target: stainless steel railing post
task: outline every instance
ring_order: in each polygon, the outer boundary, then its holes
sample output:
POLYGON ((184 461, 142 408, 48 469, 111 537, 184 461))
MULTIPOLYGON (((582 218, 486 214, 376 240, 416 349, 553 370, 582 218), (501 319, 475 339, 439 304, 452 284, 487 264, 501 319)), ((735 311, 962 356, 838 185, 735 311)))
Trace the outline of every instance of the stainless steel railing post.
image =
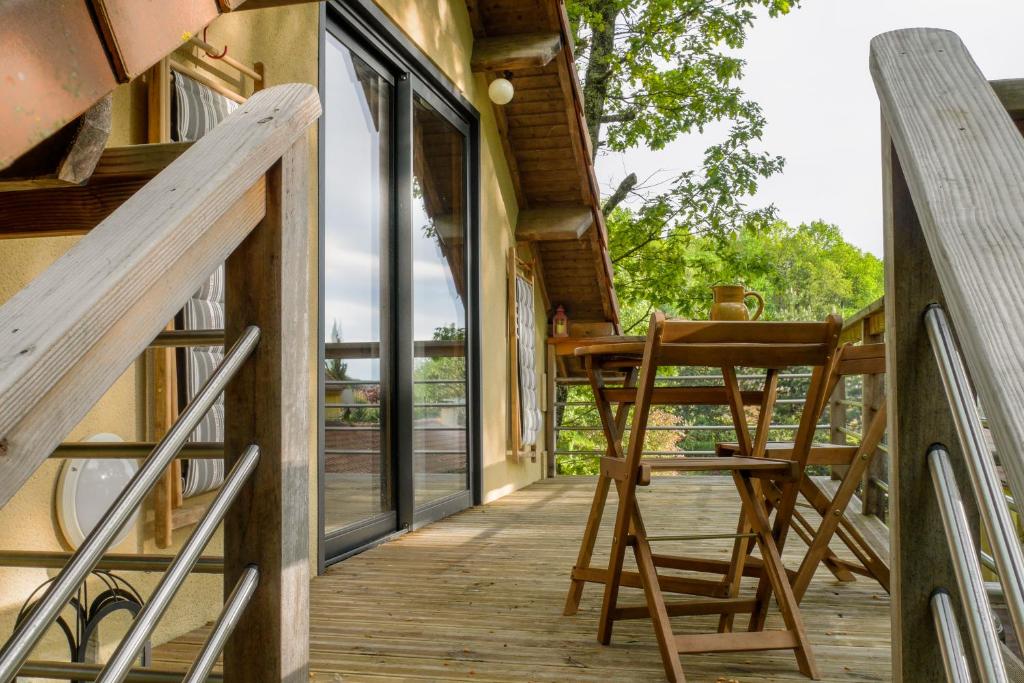
POLYGON ((970 683, 971 675, 952 602, 948 592, 943 589, 934 592, 931 597, 930 602, 931 611, 939 642, 948 683, 970 683))
POLYGON ((184 545, 141 610, 137 615, 98 678, 98 683, 118 683, 127 676, 139 651, 150 636, 169 605, 171 600, 186 578, 242 487, 257 465, 261 453, 256 445, 250 445, 234 465, 209 508, 184 545))
POLYGON ((1003 488, 994 460, 984 436, 981 419, 963 362, 944 311, 939 305, 931 305, 925 313, 925 323, 946 392, 984 528, 991 545, 993 556, 1015 632, 1018 637, 1024 637, 1024 556, 1005 500, 1003 488))
POLYGON ((164 472, 186 440, 238 370, 256 347, 260 336, 259 328, 250 326, 242 334, 225 356, 221 363, 123 490, 110 508, 58 575, 28 617, 19 625, 0 651, 0 681, 11 681, 33 648, 101 558, 117 534, 164 472))
POLYGON ((255 565, 249 565, 243 571, 225 604, 221 614, 196 659, 182 680, 182 683, 204 683, 226 643, 227 639, 232 633, 258 584, 259 572, 255 565))
POLYGON ((962 500, 949 459, 949 455, 943 446, 935 446, 928 452, 928 462, 951 555, 953 567, 967 620, 975 663, 985 683, 1005 683, 1009 681, 1002 658, 999 642, 977 556, 974 541, 971 535, 962 500))

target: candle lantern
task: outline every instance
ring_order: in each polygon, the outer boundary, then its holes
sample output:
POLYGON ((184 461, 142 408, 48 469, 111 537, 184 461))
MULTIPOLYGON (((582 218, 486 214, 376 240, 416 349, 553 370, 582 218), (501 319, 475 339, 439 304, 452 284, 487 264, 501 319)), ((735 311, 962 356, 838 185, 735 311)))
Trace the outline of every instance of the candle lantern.
POLYGON ((552 333, 554 337, 565 337, 569 336, 568 329, 568 318, 562 305, 559 305, 557 308, 552 320, 552 333))

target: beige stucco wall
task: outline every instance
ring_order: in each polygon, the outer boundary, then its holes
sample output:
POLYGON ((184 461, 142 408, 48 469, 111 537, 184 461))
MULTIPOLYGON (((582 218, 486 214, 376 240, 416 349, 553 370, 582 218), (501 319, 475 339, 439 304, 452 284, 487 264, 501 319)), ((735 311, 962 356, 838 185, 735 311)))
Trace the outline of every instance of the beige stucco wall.
MULTIPOLYGON (((292 82, 318 83, 318 6, 314 4, 226 15, 210 26, 209 39, 219 45, 227 43, 233 56, 247 62, 264 61, 268 85, 292 82)), ((64 550, 53 502, 60 462, 49 462, 39 469, 17 495, 0 512, 0 548, 14 550, 64 550)), ((74 442, 102 432, 111 432, 126 440, 143 440, 145 432, 144 397, 141 362, 123 375, 66 439, 74 442)), ((7 240, 0 243, 0 303, 6 301, 75 243, 78 237, 7 240)), ((202 625, 216 616, 221 604, 221 577, 213 575, 193 575, 188 579, 154 636, 158 643, 202 625)), ((119 87, 114 94, 114 116, 111 146, 146 142, 146 90, 142 79, 119 87)), ((35 587, 55 572, 49 569, 0 569, 0 634, 10 634, 17 610, 35 587)), ((173 553, 192 529, 177 530, 172 548, 157 549, 152 541, 151 512, 147 509, 150 526, 143 520, 113 552, 173 553)), ((316 264, 317 165, 315 151, 310 158, 310 264, 316 264)), ((63 638, 53 632, 36 651, 34 658, 67 659, 63 638)), ((310 537, 311 561, 315 566, 315 485, 316 459, 310 457, 311 483, 310 537)), ((157 574, 123 573, 124 577, 146 597, 160 578, 157 574)), ((316 325, 316 272, 311 268, 310 316, 316 325)), ((105 632, 115 636, 128 621, 123 618, 111 621, 105 632)), ((223 552, 219 533, 207 550, 208 555, 223 552)), ((316 424, 311 423, 309 453, 316 453, 316 424)), ((311 341, 310 378, 315 376, 315 334, 311 341)), ((315 382, 311 383, 309 405, 315 406, 315 382)), ((108 655, 111 645, 101 647, 101 655, 108 655)), ((309 134, 315 150, 315 126, 309 134)))
MULTIPOLYGON (((480 173, 481 237, 481 314, 482 420, 483 500, 489 502, 541 478, 543 464, 540 457, 534 462, 515 463, 506 456, 508 440, 508 353, 506 293, 506 257, 513 240, 518 208, 513 187, 484 76, 472 73, 471 66, 473 36, 465 0, 376 0, 378 4, 435 65, 447 76, 480 113, 481 143, 480 173)), ((538 307, 537 320, 544 321, 547 313, 538 307)))

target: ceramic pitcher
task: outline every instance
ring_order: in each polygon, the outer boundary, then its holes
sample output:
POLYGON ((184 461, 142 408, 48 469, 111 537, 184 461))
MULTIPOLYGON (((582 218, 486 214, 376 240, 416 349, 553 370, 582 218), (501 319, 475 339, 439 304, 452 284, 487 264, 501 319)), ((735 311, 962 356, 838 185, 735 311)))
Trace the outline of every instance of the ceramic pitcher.
POLYGON ((741 285, 719 285, 712 288, 714 296, 714 302, 711 308, 711 320, 727 320, 736 321, 757 320, 764 311, 764 301, 759 293, 747 290, 741 285), (751 318, 745 299, 753 297, 757 302, 757 310, 751 318))

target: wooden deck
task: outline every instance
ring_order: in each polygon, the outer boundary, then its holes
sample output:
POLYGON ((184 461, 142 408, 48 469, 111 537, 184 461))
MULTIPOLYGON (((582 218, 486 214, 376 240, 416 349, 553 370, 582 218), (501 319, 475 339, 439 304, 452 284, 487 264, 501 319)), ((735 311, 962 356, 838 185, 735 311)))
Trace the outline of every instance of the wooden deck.
MULTIPOLYGON (((588 585, 580 613, 572 618, 561 615, 568 579, 593 491, 593 478, 562 478, 541 482, 484 507, 472 509, 338 564, 312 583, 311 645, 312 681, 448 680, 485 681, 664 681, 651 623, 644 620, 617 623, 612 646, 602 647, 595 639, 600 586, 588 585)), ((803 610, 824 681, 890 681, 889 597, 876 584, 864 579, 843 585, 820 569, 804 601, 803 610)), ((729 479, 709 476, 657 478, 651 487, 639 490, 650 532, 734 530, 738 500, 729 479)), ((803 681, 790 652, 690 655, 681 660, 689 681, 803 681)), ((156 649, 155 665, 177 668, 199 646, 201 630, 156 649)), ((679 632, 713 629, 716 618, 677 617, 674 621, 679 632)), ((706 541, 701 554, 728 557, 728 541, 706 541)), ((795 537, 785 553, 789 567, 804 549, 795 537)), ((624 588, 624 601, 642 601, 642 592, 624 588)))

